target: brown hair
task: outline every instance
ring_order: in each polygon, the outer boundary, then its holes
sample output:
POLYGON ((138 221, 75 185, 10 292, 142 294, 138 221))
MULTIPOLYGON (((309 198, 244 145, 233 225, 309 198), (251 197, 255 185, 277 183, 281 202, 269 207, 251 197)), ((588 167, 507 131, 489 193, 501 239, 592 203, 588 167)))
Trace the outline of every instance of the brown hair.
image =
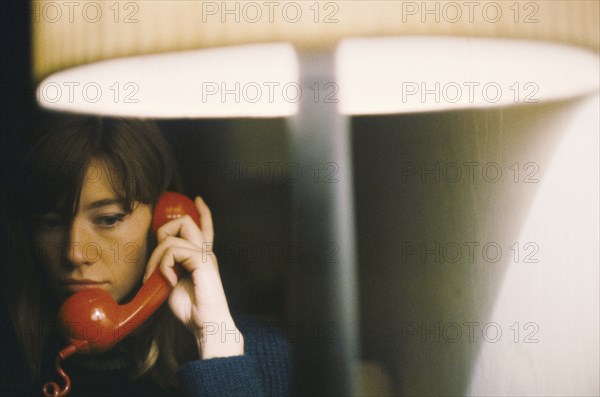
MULTIPOLYGON (((19 192, 12 192, 13 206, 17 210, 11 213, 11 232, 14 243, 11 251, 20 254, 2 264, 7 268, 3 292, 8 314, 30 370, 33 381, 39 381, 43 357, 54 332, 54 316, 58 307, 51 299, 40 264, 40 255, 35 254, 31 228, 32 216, 52 210, 62 212, 66 219, 72 219, 76 211, 86 170, 92 158, 101 160, 110 166, 109 178, 115 192, 123 201, 126 211, 132 211, 135 201, 153 205, 165 190, 179 190, 179 180, 170 146, 152 121, 52 114, 43 114, 32 137, 30 147, 15 179, 19 192)), ((196 344, 192 336, 172 314, 164 303, 152 320, 147 322, 133 337, 131 353, 136 364, 132 376, 151 376, 160 387, 177 386, 176 371, 183 361, 188 359, 196 344)))

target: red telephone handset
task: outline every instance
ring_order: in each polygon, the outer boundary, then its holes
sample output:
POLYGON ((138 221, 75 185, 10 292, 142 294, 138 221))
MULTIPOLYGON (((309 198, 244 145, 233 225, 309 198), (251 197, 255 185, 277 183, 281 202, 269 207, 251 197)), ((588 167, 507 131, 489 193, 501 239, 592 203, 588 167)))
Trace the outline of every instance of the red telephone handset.
MULTIPOLYGON (((66 300, 60 309, 58 315, 59 332, 69 340, 71 344, 58 353, 56 363, 57 371, 65 381, 65 387, 61 390, 55 382, 48 382, 43 389, 45 396, 65 396, 70 390, 71 383, 69 377, 60 366, 60 362, 74 353, 91 354, 96 354, 108 351, 150 317, 160 306, 169 295, 172 288, 170 284, 163 276, 157 268, 143 285, 135 297, 128 304, 120 305, 104 290, 95 288, 84 290, 73 295, 66 300)), ((200 217, 192 200, 182 194, 171 192, 165 192, 160 198, 155 208, 152 223, 152 227, 155 234, 161 226, 171 220, 189 214, 199 226, 200 217)))

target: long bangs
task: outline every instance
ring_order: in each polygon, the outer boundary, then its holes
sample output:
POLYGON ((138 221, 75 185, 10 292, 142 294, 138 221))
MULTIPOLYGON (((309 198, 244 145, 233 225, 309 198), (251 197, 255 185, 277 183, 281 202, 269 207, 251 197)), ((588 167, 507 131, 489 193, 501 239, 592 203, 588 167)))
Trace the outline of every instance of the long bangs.
POLYGON ((66 215, 73 215, 76 211, 86 168, 95 146, 94 139, 96 134, 90 133, 91 120, 84 124, 70 124, 60 118, 55 126, 55 132, 42 130, 40 134, 36 136, 36 144, 29 152, 19 175, 23 190, 20 202, 24 213, 37 214, 52 211, 60 212, 66 215))
POLYGON ((169 148, 155 124, 147 121, 137 120, 127 120, 103 119, 101 128, 102 132, 98 150, 94 154, 94 158, 104 162, 114 191, 123 201, 125 208, 131 212, 134 201, 154 205, 163 191, 178 188, 178 180, 174 167, 174 160, 169 148), (139 139, 142 134, 144 139, 139 139))
POLYGON ((59 212, 68 217, 75 215, 82 187, 86 177, 93 177, 101 172, 106 172, 115 193, 122 200, 126 210, 131 211, 135 201, 154 205, 162 192, 168 189, 177 189, 179 184, 171 152, 160 132, 154 123, 141 120, 129 120, 74 116, 54 116, 52 121, 45 123, 46 128, 41 128, 34 145, 27 158, 20 178, 24 187, 22 204, 24 210, 30 213, 59 212))

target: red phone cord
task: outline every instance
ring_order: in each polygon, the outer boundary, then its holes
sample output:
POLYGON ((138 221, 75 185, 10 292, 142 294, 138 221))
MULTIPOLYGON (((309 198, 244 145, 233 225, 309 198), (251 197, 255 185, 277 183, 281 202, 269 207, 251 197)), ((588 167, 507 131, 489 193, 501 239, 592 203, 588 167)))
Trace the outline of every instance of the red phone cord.
POLYGON ((57 372, 65 382, 64 388, 62 390, 56 382, 52 381, 49 382, 44 385, 43 390, 45 397, 62 397, 67 395, 70 390, 71 386, 70 378, 62 368, 60 365, 62 361, 73 354, 77 352, 77 348, 73 345, 70 345, 58 353, 56 360, 56 366, 57 372))

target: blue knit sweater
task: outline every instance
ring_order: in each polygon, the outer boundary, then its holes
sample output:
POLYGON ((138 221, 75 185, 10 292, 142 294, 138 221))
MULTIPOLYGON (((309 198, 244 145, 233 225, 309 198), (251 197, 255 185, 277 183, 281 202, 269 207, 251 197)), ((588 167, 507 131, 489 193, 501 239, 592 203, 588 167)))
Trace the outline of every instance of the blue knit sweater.
MULTIPOLYGON (((236 322, 244 337, 245 354, 241 356, 192 361, 186 363, 179 369, 180 390, 166 390, 160 388, 147 379, 131 381, 129 368, 93 370, 89 368, 74 368, 69 371, 73 387, 67 397, 86 396, 264 396, 288 396, 291 392, 291 381, 292 375, 290 349, 287 341, 278 330, 255 321, 246 320, 236 322)), ((8 341, 3 334, 2 347, 2 383, 0 383, 0 392, 1 396, 41 395, 41 384, 32 385, 28 381, 15 344, 8 341)), ((43 370, 47 374, 55 374, 48 380, 57 378, 51 359, 43 370)))
POLYGON ((182 366, 179 372, 181 383, 186 396, 286 396, 290 394, 291 382, 291 361, 287 342, 280 333, 269 327, 263 326, 258 323, 237 323, 244 337, 245 354, 241 356, 203 360, 189 362, 182 366))

